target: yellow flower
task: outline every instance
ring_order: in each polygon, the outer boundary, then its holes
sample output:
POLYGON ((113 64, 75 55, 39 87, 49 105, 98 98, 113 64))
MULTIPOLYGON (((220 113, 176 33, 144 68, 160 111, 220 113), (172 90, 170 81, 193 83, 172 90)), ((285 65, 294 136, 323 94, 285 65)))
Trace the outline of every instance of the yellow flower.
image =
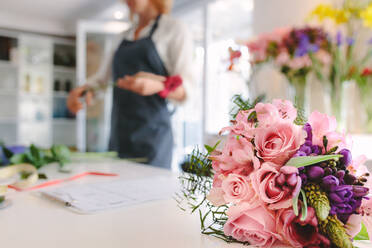
POLYGON ((310 13, 310 17, 316 17, 320 20, 318 21, 322 21, 325 19, 329 18, 333 18, 334 16, 335 10, 331 5, 327 4, 320 4, 310 13))
POLYGON ((338 10, 334 10, 334 14, 332 18, 333 20, 336 24, 340 24, 348 22, 351 14, 348 10, 342 9, 338 10))
POLYGON ((372 28, 372 4, 370 4, 365 10, 361 11, 360 16, 364 23, 364 25, 370 28, 372 28))

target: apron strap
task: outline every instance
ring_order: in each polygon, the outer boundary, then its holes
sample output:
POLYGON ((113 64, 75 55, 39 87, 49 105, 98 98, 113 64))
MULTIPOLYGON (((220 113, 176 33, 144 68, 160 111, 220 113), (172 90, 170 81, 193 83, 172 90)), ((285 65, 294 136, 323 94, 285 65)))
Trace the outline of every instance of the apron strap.
POLYGON ((161 18, 161 15, 157 16, 157 17, 153 26, 152 27, 151 32, 150 30, 149 37, 151 38, 156 30, 158 26, 160 18, 161 18))

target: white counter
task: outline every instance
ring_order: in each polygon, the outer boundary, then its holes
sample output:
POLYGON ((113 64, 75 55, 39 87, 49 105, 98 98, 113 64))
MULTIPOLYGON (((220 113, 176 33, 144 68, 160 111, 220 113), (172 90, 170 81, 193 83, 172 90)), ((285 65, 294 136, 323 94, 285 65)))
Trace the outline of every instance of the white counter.
MULTIPOLYGON (((164 200, 105 212, 92 215, 79 215, 56 203, 42 198, 35 192, 10 192, 7 196, 12 202, 12 206, 4 210, 0 210, 0 221, 1 247, 8 248, 119 248, 149 248, 153 247, 166 248, 234 248, 243 246, 236 244, 229 244, 211 237, 200 234, 200 227, 198 215, 191 215, 180 210, 173 199, 164 200)), ((176 176, 165 170, 122 162, 103 163, 86 163, 74 164, 73 174, 85 171, 113 172, 120 174, 120 178, 127 179, 133 179, 154 176, 166 176, 175 181, 176 176)), ((50 179, 70 177, 68 174, 57 173, 57 167, 53 165, 42 170, 50 179)), ((81 184, 91 182, 114 180, 111 178, 87 177, 67 184, 81 184)), ((372 247, 369 245, 357 245, 361 248, 372 247)))

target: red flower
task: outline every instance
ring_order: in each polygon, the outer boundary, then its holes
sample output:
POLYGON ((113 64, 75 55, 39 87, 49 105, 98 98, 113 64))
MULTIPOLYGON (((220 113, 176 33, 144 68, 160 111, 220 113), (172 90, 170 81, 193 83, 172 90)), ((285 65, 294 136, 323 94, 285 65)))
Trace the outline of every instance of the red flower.
POLYGON ((372 75, 372 69, 367 67, 363 69, 365 70, 362 71, 362 76, 368 76, 372 75))

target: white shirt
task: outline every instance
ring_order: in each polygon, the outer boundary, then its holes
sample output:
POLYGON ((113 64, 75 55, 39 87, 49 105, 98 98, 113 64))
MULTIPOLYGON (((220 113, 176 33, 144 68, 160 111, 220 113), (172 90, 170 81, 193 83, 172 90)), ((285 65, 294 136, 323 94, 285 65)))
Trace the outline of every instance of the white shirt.
MULTIPOLYGON (((158 53, 169 75, 179 75, 183 78, 183 83, 186 93, 186 98, 189 98, 194 80, 193 52, 194 53, 192 36, 185 24, 167 15, 162 15, 159 21, 158 26, 153 35, 152 38, 158 53)), ((123 39, 131 40, 133 41, 135 36, 136 24, 134 24, 130 29, 120 34, 118 38, 114 41, 113 49, 109 55, 105 57, 104 61, 97 74, 90 78, 88 80, 87 84, 91 86, 106 86, 111 78, 113 57, 123 39)), ((140 33, 138 38, 144 38, 148 36, 154 24, 155 20, 152 20, 140 33)))

